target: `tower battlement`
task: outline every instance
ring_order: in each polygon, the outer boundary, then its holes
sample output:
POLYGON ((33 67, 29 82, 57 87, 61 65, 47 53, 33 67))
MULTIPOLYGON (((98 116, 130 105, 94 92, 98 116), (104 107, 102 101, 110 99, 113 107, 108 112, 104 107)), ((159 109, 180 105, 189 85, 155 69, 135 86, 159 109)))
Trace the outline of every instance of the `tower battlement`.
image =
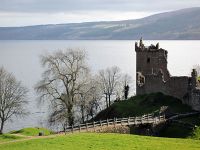
POLYGON ((141 38, 138 45, 138 42, 135 42, 135 50, 136 52, 143 51, 153 51, 151 52, 156 51, 165 51, 163 50, 165 49, 159 48, 159 43, 156 44, 156 46, 152 44, 149 46, 145 46, 143 43, 143 39, 141 38))

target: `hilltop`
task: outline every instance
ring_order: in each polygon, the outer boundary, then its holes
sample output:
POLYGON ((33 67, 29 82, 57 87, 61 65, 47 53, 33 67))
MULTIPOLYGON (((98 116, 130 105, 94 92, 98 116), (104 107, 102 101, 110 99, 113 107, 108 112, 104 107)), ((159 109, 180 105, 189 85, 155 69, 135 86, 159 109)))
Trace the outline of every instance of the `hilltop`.
POLYGON ((148 40, 200 40, 200 7, 195 8, 191 8, 157 14, 140 19, 131 20, 94 22, 78 23, 43 25, 32 26, 20 27, 0 27, 0 40, 130 40, 137 39, 141 36, 148 40))
POLYGON ((151 93, 153 94, 148 94, 135 96, 131 97, 127 100, 116 102, 113 104, 108 108, 100 112, 95 118, 95 120, 110 118, 119 117, 139 116, 145 114, 152 113, 156 115, 156 114, 160 113, 164 113, 168 115, 169 116, 179 113, 189 112, 192 111, 191 107, 187 106, 189 105, 182 104, 181 100, 178 99, 171 96, 168 96, 161 93, 151 93))

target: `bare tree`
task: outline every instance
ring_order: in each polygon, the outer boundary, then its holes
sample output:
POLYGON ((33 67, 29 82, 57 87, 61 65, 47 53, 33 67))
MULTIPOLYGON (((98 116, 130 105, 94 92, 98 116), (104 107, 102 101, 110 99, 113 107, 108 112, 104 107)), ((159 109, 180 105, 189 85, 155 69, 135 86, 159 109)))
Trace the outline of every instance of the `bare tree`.
POLYGON ((14 76, 12 74, 7 72, 4 68, 0 68, 0 124, 0 134, 2 134, 5 123, 7 121, 10 119, 12 119, 13 116, 19 116, 26 115, 27 113, 24 108, 24 105, 28 103, 28 102, 26 99, 27 94, 28 90, 23 86, 22 86, 21 82, 18 82, 14 76))
POLYGON ((94 76, 92 80, 91 78, 90 85, 90 89, 88 94, 89 94, 88 104, 86 108, 87 115, 87 119, 88 121, 88 116, 91 116, 93 120, 94 116, 99 112, 97 111, 101 111, 101 105, 102 93, 100 87, 100 85, 97 79, 97 76, 95 76, 95 78, 94 76))
POLYGON ((84 86, 81 90, 80 88, 79 95, 80 96, 78 101, 77 103, 80 108, 81 118, 81 122, 83 123, 85 122, 85 118, 86 114, 85 114, 87 106, 88 106, 89 102, 89 99, 90 95, 89 97, 90 92, 90 88, 91 88, 89 83, 87 83, 86 86, 84 86))
POLYGON ((120 78, 120 69, 118 67, 114 66, 115 67, 108 68, 105 70, 101 70, 99 73, 99 82, 101 85, 101 89, 104 95, 105 95, 106 101, 106 105, 108 108, 111 104, 111 97, 114 93, 118 84, 119 84, 120 78))
POLYGON ((89 77, 88 80, 89 80, 86 86, 81 89, 80 92, 80 97, 78 103, 79 108, 80 106, 81 118, 81 122, 85 122, 85 121, 86 116, 88 121, 90 115, 93 118, 96 113, 100 107, 100 101, 102 97, 102 94, 100 90, 98 80, 97 82, 96 77, 89 77))
POLYGON ((64 53, 63 51, 59 51, 51 55, 42 56, 41 63, 46 69, 42 76, 42 80, 36 85, 35 89, 40 95, 40 100, 50 100, 52 108, 52 113, 50 117, 50 122, 64 122, 69 124, 70 126, 74 124, 74 114, 73 109, 76 103, 79 98, 80 89, 84 87, 88 80, 87 79, 89 72, 88 67, 86 63, 86 55, 84 51, 80 50, 67 49, 64 53))
POLYGON ((125 100, 128 96, 130 87, 134 86, 132 85, 132 81, 133 83, 131 76, 127 74, 121 74, 120 79, 119 77, 119 81, 115 89, 116 100, 118 101, 121 100, 125 100))

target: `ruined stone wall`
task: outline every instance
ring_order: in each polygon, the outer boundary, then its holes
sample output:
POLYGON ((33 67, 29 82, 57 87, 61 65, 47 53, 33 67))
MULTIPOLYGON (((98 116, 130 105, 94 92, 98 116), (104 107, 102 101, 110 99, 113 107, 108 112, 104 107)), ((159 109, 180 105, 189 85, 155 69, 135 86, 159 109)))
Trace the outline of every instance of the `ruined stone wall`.
POLYGON ((166 94, 173 96, 182 100, 184 97, 188 92, 188 87, 189 77, 185 77, 184 76, 180 77, 170 77, 170 78, 166 83, 166 94))
POLYGON ((141 86, 137 86, 137 93, 138 95, 143 94, 147 94, 151 93, 162 92, 164 93, 165 89, 165 84, 161 76, 155 75, 146 75, 145 78, 145 83, 141 86))
POLYGON ((167 95, 173 96, 180 99, 184 99, 182 98, 187 94, 188 90, 188 83, 189 77, 172 77, 168 79, 170 80, 164 81, 162 76, 156 75, 146 75, 145 78, 145 84, 143 86, 139 87, 137 87, 137 94, 152 93, 161 92, 167 95))
POLYGON ((136 70, 137 74, 136 83, 136 95, 145 94, 159 92, 161 92, 167 95, 173 96, 179 99, 184 103, 189 105, 195 110, 196 110, 200 111, 200 83, 198 83, 197 78, 197 73, 195 69, 194 68, 191 74, 191 77, 184 76, 180 77, 176 77, 170 76, 170 74, 167 67, 167 51, 163 49, 159 48, 159 42, 156 46, 152 45, 148 47, 145 47, 141 38, 139 45, 139 47, 137 42, 135 43, 136 59, 136 70))

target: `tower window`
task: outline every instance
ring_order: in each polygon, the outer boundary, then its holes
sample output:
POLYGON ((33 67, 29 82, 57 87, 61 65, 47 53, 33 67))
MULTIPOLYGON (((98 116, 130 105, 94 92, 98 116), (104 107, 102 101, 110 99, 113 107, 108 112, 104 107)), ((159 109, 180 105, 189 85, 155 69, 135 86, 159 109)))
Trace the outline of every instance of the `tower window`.
POLYGON ((150 58, 147 58, 147 63, 150 63, 150 58))

